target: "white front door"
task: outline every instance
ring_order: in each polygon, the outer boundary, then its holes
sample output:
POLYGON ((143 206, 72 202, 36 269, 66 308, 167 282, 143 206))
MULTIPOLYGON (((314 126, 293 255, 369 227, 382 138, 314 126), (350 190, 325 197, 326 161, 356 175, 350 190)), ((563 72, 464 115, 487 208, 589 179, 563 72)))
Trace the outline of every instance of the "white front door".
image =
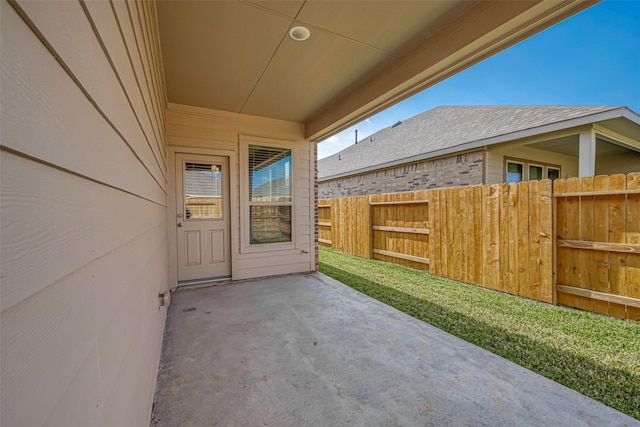
POLYGON ((227 157, 223 157, 195 154, 176 153, 176 215, 178 274, 179 284, 210 279, 217 279, 231 276, 230 245, 229 182, 229 162, 227 157))

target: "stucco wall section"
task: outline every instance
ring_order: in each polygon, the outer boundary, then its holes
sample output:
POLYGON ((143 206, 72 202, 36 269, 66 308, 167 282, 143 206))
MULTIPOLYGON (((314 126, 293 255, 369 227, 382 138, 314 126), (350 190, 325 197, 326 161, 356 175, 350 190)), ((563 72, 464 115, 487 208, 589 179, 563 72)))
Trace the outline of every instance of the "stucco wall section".
POLYGON ((0 216, 1 232, 0 345, 2 397, 0 411, 0 426, 148 426, 167 309, 159 307, 159 294, 168 289, 166 214, 167 193, 164 118, 165 99, 154 2, 57 2, 0 2, 1 87, 0 216))
POLYGON ((364 174, 319 182, 319 199, 330 198, 412 191, 435 188, 476 185, 483 183, 484 169, 484 151, 476 151, 432 160, 428 160, 364 174))

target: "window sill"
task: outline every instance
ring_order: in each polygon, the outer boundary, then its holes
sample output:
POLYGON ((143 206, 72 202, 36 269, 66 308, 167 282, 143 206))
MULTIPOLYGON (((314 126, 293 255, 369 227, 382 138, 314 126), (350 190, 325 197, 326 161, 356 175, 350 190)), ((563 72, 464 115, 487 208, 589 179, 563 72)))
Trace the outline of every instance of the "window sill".
POLYGON ((281 242, 279 243, 271 243, 255 244, 243 245, 241 249, 241 254, 250 253, 278 252, 285 251, 289 251, 296 250, 296 246, 294 242, 281 242))

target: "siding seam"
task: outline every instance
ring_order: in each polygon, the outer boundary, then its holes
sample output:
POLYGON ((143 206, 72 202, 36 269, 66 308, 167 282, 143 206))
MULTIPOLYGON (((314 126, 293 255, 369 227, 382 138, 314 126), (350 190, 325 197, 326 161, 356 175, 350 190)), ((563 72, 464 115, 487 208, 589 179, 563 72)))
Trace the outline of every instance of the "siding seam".
MULTIPOLYGON (((158 136, 156 126, 149 111, 149 107, 145 101, 142 88, 140 85, 140 80, 136 71, 131 55, 130 49, 123 32, 121 23, 112 1, 108 0, 121 37, 132 71, 134 77, 146 112, 154 135, 156 137, 156 141, 162 139, 164 144, 166 144, 166 140, 158 136)), ((132 31, 135 39, 135 32, 132 27, 132 31)), ((165 152, 164 162, 167 161, 165 152)), ((153 98, 150 94, 151 100, 153 98)))
MULTIPOLYGON (((160 188, 162 192, 166 195, 167 191, 150 170, 119 130, 103 111, 57 52, 44 36, 27 14, 15 0, 7 0, 8 2, 41 42, 71 79, 104 120, 114 131, 120 138, 160 188)), ((98 182, 92 178, 86 177, 88 179, 98 182)), ((65 169, 54 165, 55 167, 65 170, 65 169)), ((17 153, 21 153, 19 151, 11 150, 17 153)), ((46 162, 49 166, 53 164, 46 162)), ((103 183, 105 186, 110 184, 103 183)), ((121 190, 129 193, 127 190, 121 190)))
POLYGON ((0 144, 0 152, 6 152, 17 156, 52 168, 89 181, 113 189, 136 197, 163 207, 167 207, 167 205, 127 190, 105 182, 66 168, 42 159, 0 144))
POLYGON ((165 132, 161 134, 163 144, 161 153, 166 163, 167 159, 166 146, 166 106, 165 81, 160 46, 160 37, 157 25, 157 16, 155 8, 155 2, 145 2, 145 3, 149 9, 149 18, 151 25, 152 38, 158 42, 153 44, 152 52, 154 52, 155 67, 158 73, 158 85, 157 100, 160 104, 162 114, 160 116, 162 128, 165 132))
MULTIPOLYGON (((151 48, 152 58, 154 62, 154 70, 156 74, 157 84, 158 87, 156 95, 163 94, 164 79, 161 71, 162 65, 160 61, 161 52, 157 49, 160 47, 160 36, 155 25, 155 18, 156 16, 153 10, 151 2, 143 2, 143 5, 146 5, 147 9, 145 16, 149 22, 149 28, 151 40, 156 40, 157 42, 152 44, 151 48)), ((161 123, 164 127, 165 117, 164 113, 165 109, 164 102, 162 102, 164 98, 157 96, 157 101, 160 105, 161 114, 160 115, 161 123)))
POLYGON ((149 61, 150 75, 153 85, 154 92, 156 96, 151 97, 154 104, 158 110, 157 114, 159 122, 158 125, 160 129, 163 125, 162 120, 162 113, 164 110, 158 102, 157 94, 160 93, 160 83, 157 74, 157 63, 155 63, 154 50, 151 45, 152 43, 149 25, 149 17, 148 10, 145 10, 145 5, 149 2, 142 2, 142 10, 144 17, 144 26, 141 16, 140 9, 137 0, 135 3, 138 16, 138 21, 140 25, 142 38, 145 48, 146 57, 149 61))
MULTIPOLYGON (((141 63, 142 67, 142 73, 144 78, 151 103, 151 108, 153 111, 153 115, 155 123, 155 127, 159 132, 160 128, 158 113, 156 107, 153 101, 154 97, 151 91, 152 85, 149 84, 149 80, 145 68, 145 62, 142 56, 142 52, 140 48, 140 43, 136 34, 135 27, 131 13, 131 10, 129 6, 129 2, 125 1, 124 3, 127 9, 132 30, 136 46, 137 51, 140 58, 141 63)), ((136 5, 136 11, 139 16, 139 12, 136 5)), ((138 22, 140 25, 140 21, 138 18, 138 22)), ((141 38, 144 36, 141 34, 141 38)), ((143 31, 141 27, 141 32, 143 31)))
POLYGON ((149 137, 146 133, 138 116, 133 106, 133 104, 111 57, 102 38, 88 9, 87 9, 85 0, 78 0, 96 37, 116 77, 123 91, 138 125, 145 138, 162 176, 166 186, 167 180, 166 172, 153 149, 149 137))
POLYGON ((153 15, 152 23, 154 31, 154 37, 159 41, 155 45, 155 49, 157 53, 158 68, 160 73, 160 78, 162 83, 160 86, 160 96, 162 103, 161 107, 163 112, 161 116, 164 133, 163 135, 163 152, 165 160, 168 160, 166 131, 167 121, 166 115, 167 105, 166 81, 162 57, 161 42, 159 31, 156 4, 155 2, 150 2, 151 12, 153 15))

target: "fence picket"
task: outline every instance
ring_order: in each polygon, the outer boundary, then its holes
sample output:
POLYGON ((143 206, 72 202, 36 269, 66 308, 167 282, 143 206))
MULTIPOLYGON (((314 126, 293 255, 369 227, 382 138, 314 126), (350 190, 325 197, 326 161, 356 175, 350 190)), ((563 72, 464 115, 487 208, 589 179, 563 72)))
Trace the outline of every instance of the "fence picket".
POLYGON ((450 253, 449 266, 453 267, 450 272, 450 277, 460 278, 457 280, 462 280, 462 252, 461 248, 462 236, 462 216, 460 208, 460 190, 452 188, 448 190, 451 202, 452 212, 451 235, 453 239, 452 251, 450 253))
MULTIPOLYGON (((565 239, 579 239, 579 199, 575 197, 571 197, 566 200, 565 205, 567 210, 566 231, 565 239)), ((573 287, 579 287, 578 264, 578 251, 571 248, 566 248, 566 275, 565 282, 558 282, 562 284, 573 287)), ((580 182, 578 178, 570 178, 566 180, 567 192, 579 192, 580 188, 580 182)), ((567 294, 565 304, 574 307, 580 307, 580 301, 583 297, 572 294, 567 294)))
MULTIPOLYGON (((627 221, 626 228, 626 243, 640 245, 640 194, 631 194, 627 196, 627 210, 626 217, 627 221)), ((630 297, 640 299, 640 254, 628 254, 626 257, 625 290, 625 294, 630 297)), ((627 174, 627 190, 640 190, 640 172, 627 174)), ((636 321, 640 321, 640 308, 627 306, 627 319, 631 319, 636 321)))
POLYGON ((435 216, 438 215, 440 206, 439 201, 439 196, 440 192, 437 190, 430 191, 428 208, 429 210, 429 227, 430 232, 428 242, 429 240, 429 245, 427 255, 431 262, 429 268, 432 273, 436 275, 440 275, 440 268, 441 262, 440 249, 441 245, 440 240, 440 227, 439 218, 435 216))
POLYGON ((509 254, 514 248, 510 247, 509 236, 509 198, 508 194, 509 188, 506 183, 504 184, 500 184, 500 194, 499 227, 499 260, 500 258, 499 286, 498 290, 509 293, 517 294, 517 286, 512 287, 513 282, 509 276, 510 271, 509 260, 509 254))
MULTIPOLYGON (((593 196, 584 196, 579 198, 579 215, 577 219, 579 231, 579 240, 593 241, 593 229, 594 225, 593 218, 593 196)), ((577 285, 581 288, 593 290, 593 271, 594 251, 585 251, 583 250, 578 252, 578 263, 577 267, 579 280, 577 285)), ((580 180, 580 192, 593 192, 593 177, 585 177, 580 180)), ((589 298, 581 298, 579 302, 579 308, 583 310, 594 311, 594 300, 589 298)))
POLYGON ((499 232, 500 224, 500 218, 499 214, 500 208, 500 199, 502 195, 502 186, 499 184, 495 184, 490 187, 491 191, 489 199, 490 221, 489 227, 490 231, 490 253, 488 269, 489 273, 487 287, 496 290, 501 290, 499 272, 500 274, 500 236, 499 232))
POLYGON ((490 204, 491 186, 482 186, 482 197, 481 202, 483 210, 482 225, 483 232, 482 239, 482 262, 483 270, 481 286, 488 287, 491 275, 489 265, 490 265, 491 243, 491 208, 490 204))
MULTIPOLYGON (((567 238, 567 210, 566 208, 567 198, 556 198, 556 205, 555 238, 559 239, 563 239, 567 238)), ((556 283, 561 284, 566 284, 567 280, 567 249, 563 247, 555 247, 556 257, 555 263, 556 267, 556 283)), ((562 179, 554 180, 554 192, 561 193, 566 193, 566 180, 562 179)), ((556 301, 559 304, 567 304, 569 296, 561 292, 557 292, 556 301)))
MULTIPOLYGON (((626 214, 625 205, 626 195, 622 194, 615 194, 610 196, 610 207, 609 220, 610 224, 609 237, 609 242, 618 243, 625 243, 625 237, 626 214)), ((626 260, 625 254, 609 253, 610 265, 609 273, 610 293, 618 295, 622 295, 626 270, 624 264, 626 260)), ((622 174, 610 175, 610 190, 626 190, 626 176, 622 174)), ((609 310, 610 315, 624 319, 626 316, 626 310, 624 305, 611 302, 609 310)))
POLYGON ((540 237, 540 281, 539 300, 549 303, 553 303, 554 299, 553 278, 553 235, 552 188, 552 184, 550 180, 541 180, 539 188, 539 212, 540 228, 538 232, 540 237))
POLYGON ((529 196, 528 201, 529 205, 528 209, 529 213, 529 234, 527 238, 528 243, 527 247, 529 264, 528 266, 529 276, 529 282, 524 286, 527 290, 520 289, 520 294, 529 298, 540 300, 540 266, 541 262, 540 245, 540 198, 539 194, 540 188, 540 181, 531 181, 529 187, 529 196))
POLYGON ((442 189, 441 192, 441 236, 442 254, 441 275, 445 277, 450 277, 450 273, 449 260, 451 256, 450 254, 451 250, 450 249, 452 237, 450 234, 451 230, 450 205, 449 194, 447 189, 442 189))
POLYGON ((464 192, 463 214, 462 223, 464 227, 462 246, 462 255, 464 258, 464 267, 465 271, 464 278, 466 283, 475 283, 474 268, 473 255, 475 251, 474 231, 475 219, 474 221, 475 216, 473 200, 473 187, 465 187, 464 192))
POLYGON ((523 181, 518 183, 518 244, 517 248, 518 256, 518 288, 523 290, 519 291, 521 295, 529 297, 528 284, 529 286, 529 251, 528 253, 529 245, 529 182, 523 181))
POLYGON ((480 186, 473 187, 474 215, 474 223, 473 227, 474 231, 474 243, 473 262, 474 280, 472 283, 475 285, 481 285, 483 278, 483 266, 482 262, 483 258, 483 215, 482 192, 482 187, 480 186))
MULTIPOLYGON (((609 196, 594 196, 594 208, 593 212, 594 226, 593 235, 594 241, 605 242, 609 242, 609 196)), ((595 251, 593 257, 593 271, 594 290, 598 292, 610 293, 609 278, 609 253, 602 251, 595 251)), ((596 176, 594 179, 594 191, 609 191, 609 176, 596 176)), ((594 311, 603 314, 609 314, 609 302, 597 300, 594 303, 594 311)))
POLYGON ((502 225, 506 228, 509 250, 506 259, 502 259, 508 270, 508 283, 509 289, 518 290, 519 286, 518 279, 518 236, 518 183, 508 183, 508 193, 506 198, 508 202, 507 207, 508 211, 507 222, 502 225))

